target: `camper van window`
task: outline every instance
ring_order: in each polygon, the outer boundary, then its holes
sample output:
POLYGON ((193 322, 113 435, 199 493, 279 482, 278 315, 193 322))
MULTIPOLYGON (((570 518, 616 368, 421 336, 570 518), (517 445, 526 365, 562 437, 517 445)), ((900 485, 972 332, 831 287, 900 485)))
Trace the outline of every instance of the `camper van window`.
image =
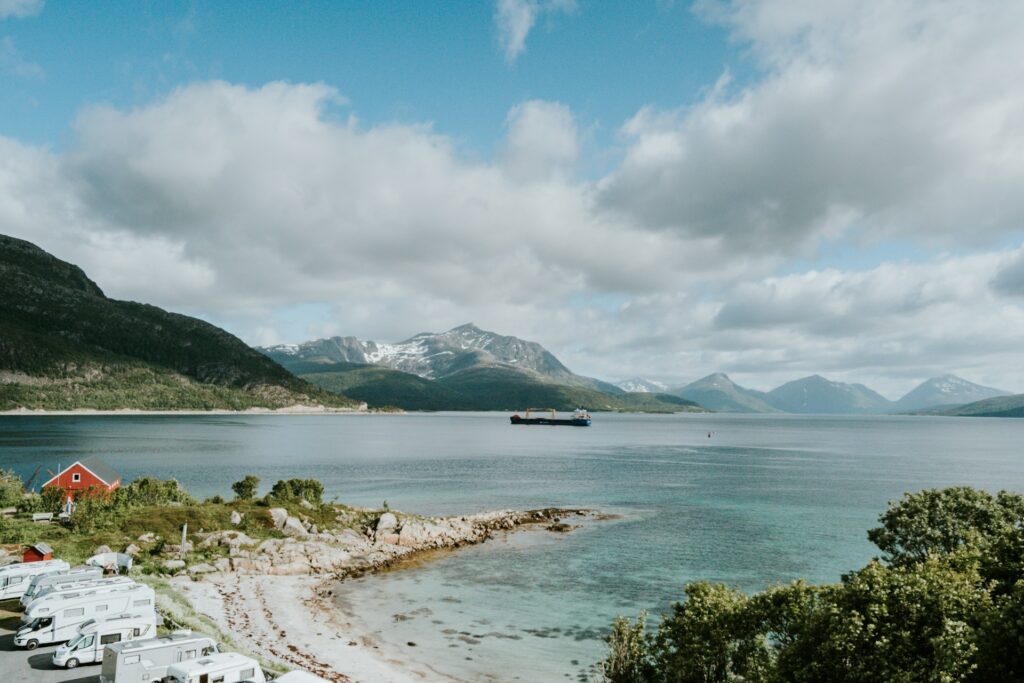
POLYGON ((120 633, 114 633, 112 634, 108 634, 101 636, 100 643, 102 645, 113 643, 120 642, 121 638, 120 633))
POLYGON ((95 611, 98 612, 103 612, 108 611, 108 607, 110 607, 106 604, 101 604, 103 605, 98 605, 95 607, 95 611))
POLYGON ((224 675, 216 677, 212 680, 212 683, 224 683, 225 677, 224 675))
POLYGON ((197 654, 197 650, 189 650, 185 652, 185 659, 192 659, 196 658, 197 654))
POLYGON ((139 607, 140 606, 147 606, 151 604, 150 600, 148 599, 144 599, 146 600, 138 600, 133 602, 133 606, 139 607))
POLYGON ((64 616, 67 617, 84 616, 84 608, 71 608, 64 611, 64 616))
POLYGON ((9 581, 11 585, 17 584, 22 583, 25 577, 21 576, 17 576, 15 577, 11 577, 9 581))
POLYGON ((251 679, 255 677, 255 670, 251 668, 241 671, 241 679, 244 680, 251 679))
POLYGON ((92 647, 95 639, 95 635, 89 635, 83 637, 79 644, 79 649, 87 649, 92 647))
POLYGON ((80 635, 70 641, 67 645, 68 650, 73 650, 77 648, 79 644, 84 639, 84 635, 80 635))
POLYGON ((127 665, 135 664, 139 663, 141 655, 133 655, 125 657, 124 662, 127 665))

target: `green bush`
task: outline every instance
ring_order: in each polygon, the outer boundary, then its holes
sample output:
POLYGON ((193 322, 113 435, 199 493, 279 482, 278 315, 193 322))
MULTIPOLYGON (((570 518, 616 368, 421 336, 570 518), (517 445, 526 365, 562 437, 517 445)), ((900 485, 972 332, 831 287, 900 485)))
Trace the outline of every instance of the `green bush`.
POLYGON ((23 495, 23 484, 21 478, 14 471, 0 470, 0 507, 7 507, 16 506, 21 503, 23 495))
POLYGON ((289 479, 276 482, 267 497, 283 502, 305 500, 315 505, 321 505, 324 488, 321 482, 315 479, 289 479))
POLYGON ((235 494, 237 499, 243 501, 250 500, 255 496, 259 486, 260 479, 253 475, 246 475, 243 479, 231 485, 232 490, 235 494))

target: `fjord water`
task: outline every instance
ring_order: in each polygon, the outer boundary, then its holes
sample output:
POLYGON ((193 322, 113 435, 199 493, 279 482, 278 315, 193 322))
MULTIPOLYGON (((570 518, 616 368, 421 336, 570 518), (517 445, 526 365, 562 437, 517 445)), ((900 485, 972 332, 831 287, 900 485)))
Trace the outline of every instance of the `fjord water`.
POLYGON ((250 473, 261 477, 264 491, 279 478, 314 477, 324 482, 328 498, 425 514, 455 514, 502 508, 583 505, 619 518, 589 522, 571 534, 519 533, 440 557, 420 567, 348 582, 340 591, 339 606, 379 641, 382 649, 464 680, 570 680, 584 675, 603 650, 600 639, 614 615, 665 611, 688 580, 720 580, 750 591, 801 577, 814 581, 834 581, 874 555, 865 535, 888 501, 914 489, 965 484, 991 489, 1024 490, 1024 421, 971 418, 690 415, 597 415, 591 428, 512 427, 504 414, 447 414, 298 416, 232 416, 0 417, 0 465, 28 477, 39 463, 45 471, 88 455, 99 455, 128 479, 145 474, 178 478, 195 496, 230 495, 230 483, 250 473))

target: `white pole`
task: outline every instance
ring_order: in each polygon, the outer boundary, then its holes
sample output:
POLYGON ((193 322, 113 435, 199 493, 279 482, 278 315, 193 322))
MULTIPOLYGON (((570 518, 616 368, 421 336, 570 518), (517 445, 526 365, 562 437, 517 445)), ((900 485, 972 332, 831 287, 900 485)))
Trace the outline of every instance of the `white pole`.
POLYGON ((183 524, 182 528, 181 551, 180 550, 181 559, 184 560, 186 555, 185 548, 186 539, 187 531, 187 522, 183 524))

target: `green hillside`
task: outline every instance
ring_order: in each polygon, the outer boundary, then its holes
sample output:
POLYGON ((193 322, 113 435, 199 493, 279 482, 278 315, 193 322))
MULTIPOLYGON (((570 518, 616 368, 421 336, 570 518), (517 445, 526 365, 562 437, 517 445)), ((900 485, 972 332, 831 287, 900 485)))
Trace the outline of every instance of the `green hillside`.
POLYGON ((554 383, 534 374, 501 367, 473 367, 438 380, 430 380, 412 374, 372 365, 348 363, 324 363, 292 360, 286 366, 298 376, 330 391, 338 391, 376 408, 395 407, 407 410, 521 410, 531 407, 556 408, 560 410, 571 410, 581 406, 594 410, 662 412, 680 412, 701 410, 694 402, 666 394, 634 393, 608 394, 597 390, 554 383))
POLYGON ((976 417, 1014 417, 1019 418, 1024 417, 1024 394, 995 397, 963 405, 922 411, 925 414, 976 417))
POLYGON ((208 409, 275 408, 298 404, 353 408, 357 403, 303 381, 224 330, 203 321, 144 304, 108 299, 80 268, 56 258, 28 242, 0 234, 0 411, 16 408, 49 409, 208 409))
POLYGON ((303 379, 327 390, 337 392, 356 400, 364 401, 370 406, 379 408, 394 407, 406 410, 464 410, 473 408, 460 394, 436 382, 411 374, 377 366, 349 363, 322 364, 318 363, 302 363, 291 366, 293 371, 303 379))
POLYGON ((699 406, 682 398, 661 394, 638 393, 613 395, 591 389, 542 382, 525 373, 505 368, 484 368, 475 368, 438 380, 439 384, 458 393, 477 410, 520 410, 531 407, 571 410, 581 406, 593 411, 623 411, 682 412, 702 410, 699 406))

